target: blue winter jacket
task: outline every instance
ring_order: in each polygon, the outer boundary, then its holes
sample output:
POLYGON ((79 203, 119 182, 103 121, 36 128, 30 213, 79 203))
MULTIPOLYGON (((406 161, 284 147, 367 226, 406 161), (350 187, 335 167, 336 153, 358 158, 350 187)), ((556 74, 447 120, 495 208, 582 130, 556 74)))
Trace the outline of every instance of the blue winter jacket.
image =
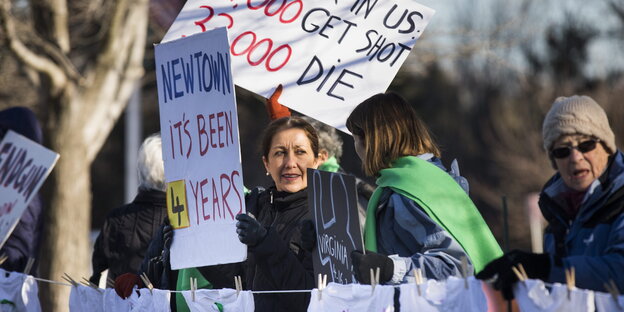
MULTIPOLYGON (((377 242, 378 252, 387 255, 391 255, 395 268, 391 283, 402 283, 411 281, 410 271, 415 268, 421 268, 425 277, 431 279, 444 280, 451 276, 462 276, 461 259, 465 257, 468 261, 467 274, 472 275, 473 267, 468 256, 461 246, 448 232, 429 217, 422 207, 412 200, 395 192, 390 188, 386 188, 380 196, 377 211, 377 242)), ((466 179, 460 176, 456 162, 454 162, 449 173, 464 190, 468 193, 468 183, 466 179)), ((442 162, 431 154, 418 155, 446 172, 442 162)))
POLYGON ((576 217, 570 221, 562 209, 564 202, 560 195, 566 188, 561 177, 558 173, 547 182, 540 196, 539 205, 542 212, 548 223, 544 239, 544 249, 551 257, 551 271, 548 282, 565 283, 565 277, 564 268, 574 267, 576 274, 576 286, 580 288, 605 291, 603 284, 611 279, 618 285, 619 289, 624 289, 624 155, 619 151, 609 158, 609 163, 606 170, 593 186, 593 192, 587 193, 576 217))

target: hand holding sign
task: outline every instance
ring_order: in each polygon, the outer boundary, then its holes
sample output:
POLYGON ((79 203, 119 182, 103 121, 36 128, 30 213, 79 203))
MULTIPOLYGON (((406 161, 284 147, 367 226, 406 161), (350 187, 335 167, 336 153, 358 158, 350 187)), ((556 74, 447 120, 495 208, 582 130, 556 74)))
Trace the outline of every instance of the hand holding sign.
POLYGON ((236 226, 237 230, 236 231, 241 242, 251 247, 253 247, 257 245, 264 240, 267 233, 267 231, 256 219, 249 215, 245 214, 240 214, 236 216, 237 221, 236 226))

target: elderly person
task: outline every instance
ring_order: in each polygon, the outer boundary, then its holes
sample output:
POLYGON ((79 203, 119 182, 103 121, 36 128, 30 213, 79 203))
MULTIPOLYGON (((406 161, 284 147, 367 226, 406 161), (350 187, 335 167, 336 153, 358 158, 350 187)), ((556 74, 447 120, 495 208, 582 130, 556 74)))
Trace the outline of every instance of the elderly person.
POLYGON ((102 229, 96 240, 92 257, 93 274, 89 280, 96 284, 99 282, 101 272, 108 269, 108 276, 114 280, 118 276, 129 272, 134 273, 138 271, 152 237, 159 229, 161 224, 167 215, 164 173, 164 166, 161 147, 161 138, 159 134, 154 134, 144 140, 138 154, 138 169, 139 185, 138 194, 132 202, 111 211, 106 218, 102 229))
POLYGON ((576 286, 580 288, 605 291, 603 284, 611 280, 615 281, 620 290, 624 289, 624 163, 623 154, 617 150, 613 133, 604 110, 592 99, 586 96, 559 97, 555 100, 543 123, 543 133, 544 147, 554 168, 557 172, 545 185, 540 195, 539 206, 548 224, 545 234, 543 254, 534 254, 515 250, 492 262, 477 277, 487 279, 497 276, 494 287, 502 290, 507 299, 513 298, 512 286, 518 280, 510 268, 515 265, 522 264, 530 278, 541 279, 548 282, 565 283, 565 269, 574 267, 576 274, 576 286))

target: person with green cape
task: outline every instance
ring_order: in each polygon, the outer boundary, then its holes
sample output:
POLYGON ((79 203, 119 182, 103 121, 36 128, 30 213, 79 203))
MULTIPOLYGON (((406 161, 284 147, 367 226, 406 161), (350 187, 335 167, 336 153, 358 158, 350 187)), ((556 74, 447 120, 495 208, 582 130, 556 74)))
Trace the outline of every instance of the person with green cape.
POLYGON ((481 270, 490 261, 502 255, 501 249, 467 193, 468 187, 466 180, 460 176, 456 164, 453 170, 447 172, 440 159, 440 152, 426 126, 417 115, 415 109, 396 93, 376 94, 358 105, 347 119, 346 126, 353 135, 356 152, 361 159, 365 174, 378 178, 375 182, 378 186, 369 201, 364 231, 365 253, 354 251, 351 255, 356 277, 360 283, 370 284, 370 269, 380 268, 380 282, 395 284, 405 282, 415 268, 420 268, 426 278, 443 280, 451 276, 471 275, 481 270), (462 269, 462 258, 467 258, 468 266, 462 269))

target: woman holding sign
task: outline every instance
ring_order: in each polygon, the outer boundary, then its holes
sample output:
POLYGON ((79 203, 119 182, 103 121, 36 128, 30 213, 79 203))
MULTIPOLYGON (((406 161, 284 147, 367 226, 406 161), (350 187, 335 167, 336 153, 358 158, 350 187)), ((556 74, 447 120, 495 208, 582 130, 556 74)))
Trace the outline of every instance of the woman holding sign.
MULTIPOLYGON (((248 287, 252 290, 291 290, 312 289, 315 284, 313 273, 312 254, 303 247, 301 236, 302 221, 311 219, 307 199, 307 168, 317 168, 319 150, 317 133, 310 124, 298 117, 284 117, 271 122, 265 131, 262 143, 263 164, 275 184, 266 190, 255 188, 246 198, 246 206, 248 213, 237 215, 237 231, 240 241, 248 246, 248 257, 246 265, 246 278, 248 287)), ((254 294, 255 311, 306 311, 310 297, 309 293, 288 293, 286 294, 254 294)))
POLYGON ((450 276, 460 276, 464 273, 471 275, 473 270, 478 272, 491 260, 501 255, 501 250, 481 216, 467 194, 467 184, 464 178, 460 177, 456 168, 447 173, 440 160, 440 152, 424 123, 419 119, 414 108, 398 95, 391 93, 374 95, 357 106, 347 119, 346 126, 354 135, 356 153, 361 158, 365 174, 377 177, 376 182, 378 186, 369 201, 364 233, 366 253, 353 252, 351 256, 356 276, 361 283, 370 283, 370 268, 380 268, 380 282, 402 283, 412 269, 421 268, 425 277, 433 279, 445 279, 450 276), (469 258, 467 272, 462 272, 462 257, 469 258))

